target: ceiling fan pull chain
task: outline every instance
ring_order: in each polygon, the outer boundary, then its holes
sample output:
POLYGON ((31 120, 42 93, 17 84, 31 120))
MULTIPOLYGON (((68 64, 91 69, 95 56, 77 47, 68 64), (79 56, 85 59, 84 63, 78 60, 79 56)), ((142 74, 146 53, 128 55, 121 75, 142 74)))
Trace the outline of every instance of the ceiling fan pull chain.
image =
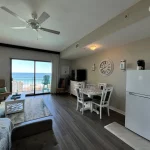
POLYGON ((38 31, 37 29, 37 40, 39 40, 39 36, 38 31))

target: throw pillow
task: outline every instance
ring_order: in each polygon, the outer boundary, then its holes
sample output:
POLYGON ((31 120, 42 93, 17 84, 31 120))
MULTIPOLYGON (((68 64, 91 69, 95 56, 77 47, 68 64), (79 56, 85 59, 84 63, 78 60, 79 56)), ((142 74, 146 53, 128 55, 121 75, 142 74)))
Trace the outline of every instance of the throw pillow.
POLYGON ((0 93, 6 93, 7 91, 6 87, 2 87, 4 88, 0 88, 0 93))

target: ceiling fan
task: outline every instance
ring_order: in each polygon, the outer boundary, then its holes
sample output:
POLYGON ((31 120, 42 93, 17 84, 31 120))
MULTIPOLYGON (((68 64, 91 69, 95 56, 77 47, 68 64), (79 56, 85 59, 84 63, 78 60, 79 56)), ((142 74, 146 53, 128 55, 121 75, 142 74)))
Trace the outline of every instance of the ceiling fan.
POLYGON ((18 15, 4 6, 1 6, 0 8, 10 14, 17 18, 21 21, 27 24, 27 26, 21 27, 12 27, 12 29, 25 29, 30 28, 32 29, 38 33, 39 29, 40 30, 51 33, 59 35, 60 33, 61 32, 57 31, 45 28, 44 28, 40 25, 44 22, 50 17, 49 14, 48 14, 45 12, 44 11, 38 19, 38 17, 36 12, 32 13, 32 19, 30 19, 27 21, 22 18, 18 15))

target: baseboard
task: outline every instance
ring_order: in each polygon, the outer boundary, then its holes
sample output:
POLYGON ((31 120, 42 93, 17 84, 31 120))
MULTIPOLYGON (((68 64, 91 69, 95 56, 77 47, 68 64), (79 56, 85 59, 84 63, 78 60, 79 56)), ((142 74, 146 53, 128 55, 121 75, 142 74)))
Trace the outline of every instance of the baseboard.
POLYGON ((110 106, 110 109, 114 111, 123 115, 125 115, 125 112, 112 106, 110 106))

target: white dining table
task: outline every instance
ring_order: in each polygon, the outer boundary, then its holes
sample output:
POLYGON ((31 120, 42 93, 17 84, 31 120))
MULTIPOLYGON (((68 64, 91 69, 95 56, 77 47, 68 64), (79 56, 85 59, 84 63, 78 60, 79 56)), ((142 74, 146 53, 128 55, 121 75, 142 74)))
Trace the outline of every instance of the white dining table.
MULTIPOLYGON (((102 90, 100 88, 96 87, 91 87, 93 88, 85 88, 81 89, 81 91, 85 96, 86 94, 89 98, 93 98, 93 96, 100 96, 102 94, 102 90)), ((87 102, 84 107, 84 110, 91 110, 91 102, 87 102)), ((98 115, 99 113, 99 111, 98 110, 93 108, 93 111, 97 113, 98 115)), ((82 107, 81 110, 82 112, 82 107)))
POLYGON ((102 90, 99 88, 95 88, 97 87, 93 88, 85 88, 81 89, 81 92, 86 95, 90 98, 92 98, 94 96, 101 95, 102 94, 102 90))

